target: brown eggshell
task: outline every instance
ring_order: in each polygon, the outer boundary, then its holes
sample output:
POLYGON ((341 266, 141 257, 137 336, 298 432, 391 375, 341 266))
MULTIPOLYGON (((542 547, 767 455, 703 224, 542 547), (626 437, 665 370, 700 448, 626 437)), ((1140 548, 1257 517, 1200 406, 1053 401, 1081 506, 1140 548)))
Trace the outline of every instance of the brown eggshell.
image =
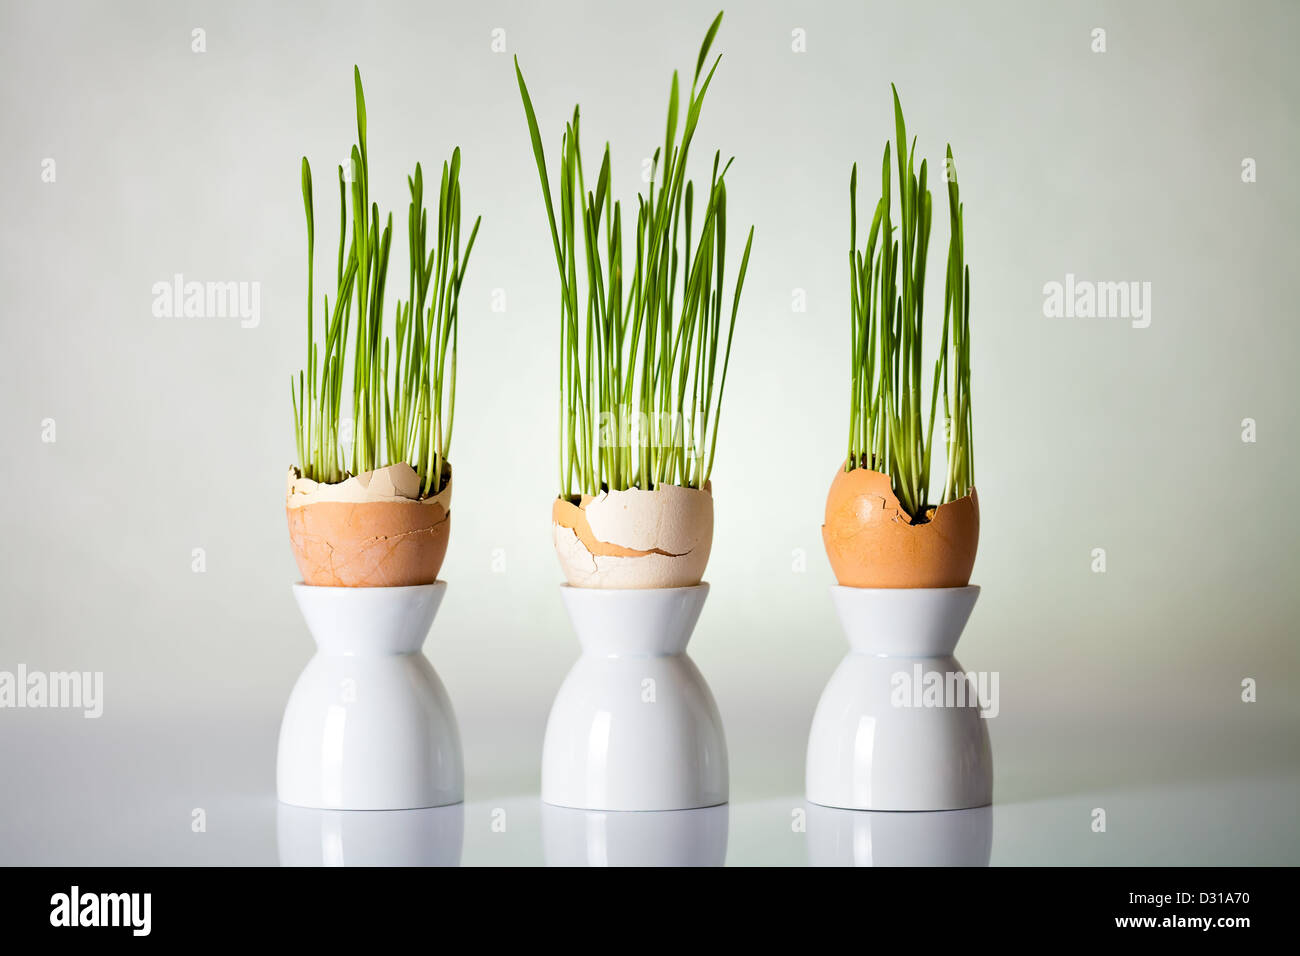
POLYGON ((839 584, 850 587, 871 588, 938 588, 968 585, 978 546, 979 524, 978 500, 974 489, 964 497, 930 509, 930 521, 913 525, 893 492, 889 477, 871 469, 857 468, 847 472, 841 467, 836 473, 828 495, 822 532, 827 554, 839 584))
POLYGON ((320 485, 291 475, 286 510, 292 548, 305 584, 338 587, 389 587, 435 583, 447 550, 450 526, 450 477, 439 494, 426 498, 406 498, 401 492, 418 495, 418 484, 407 464, 389 474, 367 473, 333 485, 320 485))
POLYGON ((652 491, 633 489, 584 496, 577 502, 557 498, 552 509, 554 545, 565 577, 571 586, 593 588, 665 588, 699 585, 710 557, 713 528, 713 506, 710 483, 703 489, 664 485, 652 491))

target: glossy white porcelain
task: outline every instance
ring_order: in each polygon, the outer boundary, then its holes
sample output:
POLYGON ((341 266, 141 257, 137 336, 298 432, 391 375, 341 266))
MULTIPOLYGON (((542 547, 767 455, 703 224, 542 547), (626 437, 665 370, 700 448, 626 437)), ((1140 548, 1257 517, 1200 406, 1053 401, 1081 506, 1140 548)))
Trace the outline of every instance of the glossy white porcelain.
POLYGON ((464 833, 464 803, 426 809, 370 811, 314 809, 279 803, 277 813, 277 839, 281 866, 456 866, 460 864, 464 833))
POLYGON ((584 867, 609 867, 626 866, 651 867, 722 866, 725 862, 728 836, 729 808, 727 804, 697 809, 641 812, 620 812, 585 810, 543 804, 541 820, 545 860, 548 866, 584 867))
POLYGON ((306 807, 353 810, 387 810, 434 807, 458 803, 463 799, 463 765, 458 728, 447 692, 421 649, 446 590, 444 581, 429 585, 388 588, 358 588, 294 586, 294 594, 318 648, 294 686, 281 724, 277 764, 277 791, 281 802, 306 807))
POLYGON ((685 650, 708 593, 707 583, 685 588, 629 590, 589 589, 561 585, 561 593, 583 651, 557 694, 547 725, 543 750, 542 797, 546 803, 565 807, 614 811, 678 810, 718 805, 728 800, 728 768, 723 726, 712 693, 685 650))
POLYGON ((989 864, 992 849, 993 813, 991 806, 932 812, 909 812, 848 810, 808 804, 807 843, 810 864, 814 866, 954 866, 981 867, 989 864))
POLYGON ((832 676, 821 697, 812 722, 807 753, 806 790, 808 801, 825 806, 864 810, 927 811, 987 806, 992 800, 992 761, 986 718, 981 717, 978 702, 971 700, 964 706, 897 706, 894 690, 895 674, 912 674, 918 664, 923 672, 955 673, 961 669, 952 653, 978 597, 979 587, 928 589, 865 589, 836 586, 830 590, 851 649, 832 676))

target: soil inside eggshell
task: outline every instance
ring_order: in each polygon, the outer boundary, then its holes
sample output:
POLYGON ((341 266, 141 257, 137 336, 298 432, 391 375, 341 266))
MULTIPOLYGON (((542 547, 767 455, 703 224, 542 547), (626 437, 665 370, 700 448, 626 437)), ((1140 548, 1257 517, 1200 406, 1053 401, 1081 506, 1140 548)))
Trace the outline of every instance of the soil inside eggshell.
POLYGON ((302 477, 296 468, 290 468, 287 485, 286 510, 291 542, 304 583, 316 586, 357 587, 392 587, 435 583, 446 553, 450 531, 451 465, 444 465, 442 486, 436 494, 420 497, 420 478, 409 464, 401 463, 351 477, 339 483, 324 484, 302 477))
POLYGON ((827 498, 823 536, 827 554, 838 581, 842 586, 868 588, 936 588, 968 585, 978 546, 979 524, 978 498, 973 488, 968 495, 927 510, 926 520, 918 522, 905 512, 893 490, 889 477, 872 469, 856 468, 846 472, 842 466, 836 473, 827 498))

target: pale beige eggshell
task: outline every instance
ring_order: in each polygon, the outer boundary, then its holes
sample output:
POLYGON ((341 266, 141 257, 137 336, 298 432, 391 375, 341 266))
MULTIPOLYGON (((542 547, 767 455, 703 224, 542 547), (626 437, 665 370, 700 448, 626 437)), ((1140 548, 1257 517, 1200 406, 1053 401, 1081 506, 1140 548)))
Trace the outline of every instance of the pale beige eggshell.
MULTIPOLYGON (((408 462, 400 462, 350 477, 341 482, 329 484, 302 477, 297 467, 290 467, 287 478, 286 507, 293 508, 326 501, 355 503, 380 501, 420 500, 420 477, 408 462)), ((451 481, 449 476, 447 483, 436 495, 424 500, 429 503, 442 503, 448 511, 451 494, 451 481)))
POLYGON ((577 504, 557 498, 553 508, 553 535, 557 556, 570 586, 596 588, 662 588, 695 586, 702 580, 711 550, 713 530, 713 504, 710 483, 702 489, 665 485, 652 491, 633 489, 584 496, 577 504))

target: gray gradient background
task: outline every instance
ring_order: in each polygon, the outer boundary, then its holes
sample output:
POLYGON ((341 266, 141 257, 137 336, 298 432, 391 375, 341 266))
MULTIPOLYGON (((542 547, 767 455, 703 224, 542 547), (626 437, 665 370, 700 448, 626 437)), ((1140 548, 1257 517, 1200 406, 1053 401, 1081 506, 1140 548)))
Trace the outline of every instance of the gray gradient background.
MULTIPOLYGON (((919 150, 935 161, 952 141, 962 182, 972 283, 975 449, 983 533, 973 581, 985 588, 958 652, 966 667, 1001 673, 1001 713, 992 723, 998 805, 1049 803, 1041 833, 1063 840, 1060 858, 1109 858, 1087 840, 1088 809, 1145 795, 1111 820, 1112 845, 1175 819, 1168 852, 1293 793, 1300 770, 1295 366, 1300 347, 1297 31, 1300 9, 1288 3, 732 3, 714 47, 723 54, 696 143, 697 176, 715 147, 738 157, 729 177, 733 245, 757 223, 715 468, 716 528, 708 601, 691 648, 725 716, 736 799, 773 800, 802 792, 803 746, 816 697, 845 647, 825 589, 833 582, 818 532, 825 494, 845 441, 847 178, 854 159, 874 170, 892 126, 888 83, 897 82, 919 150), (1043 318, 1042 285, 1065 276, 1152 283, 1152 324, 1043 318), (1203 784, 1224 795, 1180 810, 1178 793, 1203 784), (1259 702, 1240 702, 1242 678, 1259 679, 1259 702), (1243 156, 1258 160, 1258 183, 1239 181, 1243 156), (1090 30, 1108 30, 1108 53, 1090 52, 1090 30), (1241 443, 1240 421, 1258 420, 1258 444, 1241 443), (1090 572, 1092 548, 1107 549, 1108 573, 1090 572), (807 30, 807 53, 791 52, 793 28, 807 30), (807 313, 791 312, 794 288, 807 290, 807 313)), ((305 152, 317 173, 318 262, 333 261, 329 179, 354 138, 351 64, 359 63, 367 89, 373 198, 403 221, 406 172, 463 148, 465 205, 485 219, 463 292, 449 593, 426 650, 455 698, 472 802, 535 793, 548 704, 578 649, 555 590, 560 576, 548 539, 555 470, 556 275, 510 54, 521 57, 551 156, 573 103, 581 101, 588 154, 612 141, 616 196, 633 205, 642 161, 661 139, 671 69, 688 72, 715 7, 693 3, 328 4, 6 3, 0 5, 1 154, 0 477, 0 668, 104 671, 105 715, 0 710, 0 860, 225 859, 232 842, 152 856, 139 848, 166 830, 188 835, 190 808, 234 804, 273 828, 274 752, 281 707, 312 646, 288 590, 296 575, 283 519, 283 475, 294 453, 286 380, 303 362, 305 271, 299 160, 305 152), (180 271, 189 279, 260 281, 262 321, 154 319, 150 286, 180 271), (207 53, 190 52, 193 27, 207 29, 207 53), (207 573, 191 573, 193 547, 206 548, 207 573), (57 419, 57 444, 40 442, 45 417, 57 419), (57 183, 40 182, 43 158, 57 160, 57 183), (496 27, 506 29, 507 55, 489 49, 496 27), (504 315, 489 309, 496 288, 508 295, 504 315)), ((1291 796, 1279 830, 1220 839, 1244 861, 1300 862, 1291 796)), ((946 200, 936 196, 935 262, 946 244, 946 200)))

